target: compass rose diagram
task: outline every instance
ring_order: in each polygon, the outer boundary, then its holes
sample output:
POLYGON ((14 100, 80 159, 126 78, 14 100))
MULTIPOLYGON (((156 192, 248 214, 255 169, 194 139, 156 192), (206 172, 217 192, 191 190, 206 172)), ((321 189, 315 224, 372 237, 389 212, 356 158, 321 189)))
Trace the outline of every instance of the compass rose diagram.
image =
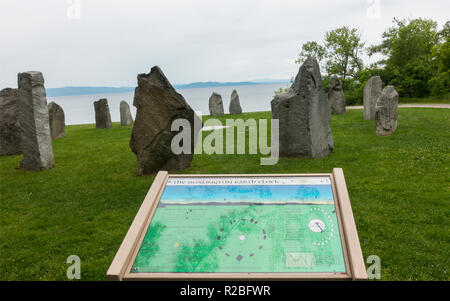
POLYGON ((332 239, 336 234, 337 236, 336 230, 334 226, 333 219, 331 213, 319 207, 311 207, 310 210, 310 216, 308 224, 308 229, 312 232, 311 235, 313 242, 313 246, 321 247, 327 245, 332 239))

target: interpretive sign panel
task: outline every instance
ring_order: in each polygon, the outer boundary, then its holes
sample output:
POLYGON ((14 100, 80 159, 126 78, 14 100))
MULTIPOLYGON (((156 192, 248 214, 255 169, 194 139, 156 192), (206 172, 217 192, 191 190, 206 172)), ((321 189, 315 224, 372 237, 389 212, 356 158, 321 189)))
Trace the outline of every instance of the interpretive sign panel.
POLYGON ((337 278, 362 279, 367 278, 349 201, 348 207, 340 205, 344 194, 349 198, 344 184, 335 183, 336 174, 302 175, 170 175, 160 172, 108 272, 109 279, 157 279, 172 278, 195 279, 286 279, 293 278, 332 279, 337 278), (349 245, 356 245, 356 250, 349 250, 349 245), (345 193, 337 191, 345 187, 345 193))

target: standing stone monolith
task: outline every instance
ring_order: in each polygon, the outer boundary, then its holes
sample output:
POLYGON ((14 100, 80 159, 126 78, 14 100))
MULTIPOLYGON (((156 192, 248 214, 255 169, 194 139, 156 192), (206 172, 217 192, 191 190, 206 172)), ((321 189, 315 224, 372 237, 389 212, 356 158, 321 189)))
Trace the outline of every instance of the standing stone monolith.
POLYGON ((242 113, 242 109, 240 103, 239 97, 238 94, 236 90, 233 90, 231 96, 230 104, 229 109, 230 114, 240 114, 242 113))
POLYGON ((96 128, 98 129, 107 128, 111 128, 112 124, 110 115, 109 106, 106 98, 95 101, 94 102, 95 114, 96 128))
POLYGON ((279 146, 280 156, 287 157, 304 157, 321 158, 329 155, 334 148, 334 144, 330 127, 329 125, 331 117, 330 109, 328 103, 327 96, 322 87, 322 80, 318 63, 315 58, 308 58, 301 66, 297 75, 291 86, 287 92, 277 94, 271 102, 272 114, 272 119, 279 119, 279 146))
POLYGON ((128 103, 125 101, 121 101, 120 104, 120 121, 122 126, 126 126, 131 125, 133 124, 133 120, 128 103))
POLYGON ((54 166, 54 160, 50 130, 49 115, 44 84, 44 79, 42 73, 37 71, 28 71, 30 72, 18 73, 18 80, 19 110, 19 122, 21 130, 21 142, 23 157, 20 163, 21 168, 33 171, 39 171, 49 169, 54 166))
POLYGON ((138 175, 154 173, 160 170, 165 170, 172 171, 181 170, 189 167, 192 160, 198 132, 201 130, 202 122, 185 100, 181 94, 177 93, 158 66, 154 66, 148 74, 139 74, 137 77, 138 85, 135 91, 133 104, 137 109, 130 142, 130 146, 132 150, 137 156, 138 165, 137 170, 138 175), (182 140, 183 150, 178 152, 172 149, 172 141, 175 136, 179 137, 183 133, 188 135, 184 136, 187 140, 182 140), (176 120, 175 127, 171 124, 176 120), (172 131, 173 126, 176 130, 172 131))
POLYGON ((376 129, 376 135, 380 136, 391 135, 397 129, 398 109, 398 94, 394 87, 388 84, 383 90, 376 103, 375 121, 376 129))
POLYGON ((209 111, 211 116, 220 116, 224 115, 224 110, 223 103, 221 95, 215 92, 213 92, 209 100, 209 111))
POLYGON ((331 113, 332 114, 341 115, 346 113, 345 102, 345 96, 344 94, 342 85, 340 80, 336 76, 332 76, 330 82, 330 86, 328 94, 328 102, 330 107, 331 113))
POLYGON ((0 91, 0 156, 13 155, 22 154, 21 145, 20 128, 18 114, 18 89, 6 88, 0 91))
POLYGON ((49 115, 50 130, 52 139, 56 139, 65 137, 66 136, 65 131, 65 115, 63 110, 61 106, 60 106, 54 102, 50 102, 48 105, 49 115))
POLYGON ((366 83, 364 87, 363 95, 364 115, 364 120, 375 120, 375 108, 377 100, 380 95, 382 91, 382 82, 380 76, 372 76, 366 83))

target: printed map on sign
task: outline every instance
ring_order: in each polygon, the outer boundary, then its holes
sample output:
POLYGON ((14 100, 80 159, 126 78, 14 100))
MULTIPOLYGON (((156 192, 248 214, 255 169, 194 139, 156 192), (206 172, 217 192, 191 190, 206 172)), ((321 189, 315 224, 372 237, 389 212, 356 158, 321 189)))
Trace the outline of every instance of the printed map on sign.
POLYGON ((222 177, 194 178, 170 177, 167 183, 131 269, 131 273, 186 272, 305 272, 346 272, 344 257, 330 177, 222 177))

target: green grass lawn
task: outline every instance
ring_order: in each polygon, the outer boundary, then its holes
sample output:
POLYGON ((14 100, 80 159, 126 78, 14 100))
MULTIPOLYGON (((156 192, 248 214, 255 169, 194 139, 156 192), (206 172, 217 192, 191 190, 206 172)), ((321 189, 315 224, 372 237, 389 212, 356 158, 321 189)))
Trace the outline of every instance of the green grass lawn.
MULTIPOLYGON (((381 280, 449 280, 450 250, 450 109, 434 109, 400 108, 398 128, 393 136, 376 137, 373 121, 363 121, 361 110, 349 110, 345 116, 332 116, 331 125, 336 148, 329 157, 321 159, 281 159, 277 165, 261 167, 258 155, 195 155, 192 166, 183 173, 300 173, 331 172, 333 167, 342 167, 345 173, 364 258, 377 254, 381 259, 381 280)), ((37 173, 17 169, 21 156, 0 157, 0 280, 66 280, 67 256, 74 254, 81 258, 81 280, 106 280, 105 274, 155 176, 136 176, 136 158, 128 146, 131 128, 114 124, 112 129, 96 130, 94 125, 66 126, 67 138, 52 141, 56 165, 53 169, 37 173)), ((271 118, 270 112, 242 114, 242 118, 271 118)))

